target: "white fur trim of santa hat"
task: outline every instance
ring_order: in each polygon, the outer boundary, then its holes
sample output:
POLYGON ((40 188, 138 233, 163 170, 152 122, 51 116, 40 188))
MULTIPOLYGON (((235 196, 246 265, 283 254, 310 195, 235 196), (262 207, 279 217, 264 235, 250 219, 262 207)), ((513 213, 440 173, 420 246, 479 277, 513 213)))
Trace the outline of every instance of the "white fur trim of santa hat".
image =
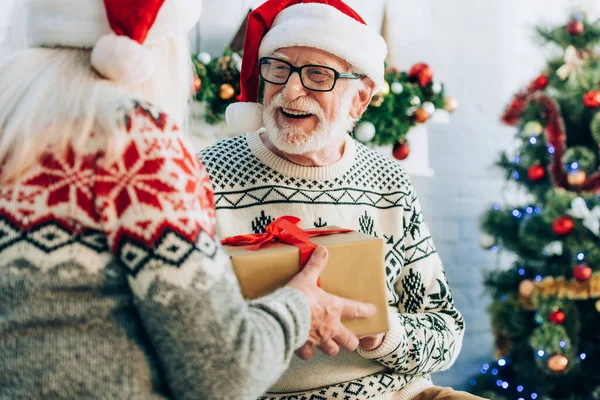
POLYGON ((376 31, 334 8, 328 5, 319 3, 304 3, 291 6, 281 11, 277 16, 271 28, 262 40, 259 51, 259 58, 272 55, 276 50, 287 47, 302 46, 311 47, 325 51, 342 59, 358 70, 353 72, 366 74, 376 85, 376 91, 383 86, 385 70, 384 63, 388 51, 386 43, 382 36, 376 31))
MULTIPOLYGON (((26 42, 29 47, 62 47, 93 48, 101 37, 112 33, 102 0, 27 0, 26 7, 27 18, 26 25, 26 42)), ((181 32, 186 32, 196 24, 201 14, 202 8, 202 2, 197 0, 167 0, 160 10, 156 20, 149 32, 145 43, 150 44, 154 43, 181 32)))
MULTIPOLYGON (((93 48, 91 60, 94 68, 104 77, 117 82, 133 84, 144 81, 152 75, 154 68, 153 62, 148 49, 128 37, 115 35, 111 30, 103 0, 27 0, 26 42, 29 47, 60 47, 93 48)), ((166 0, 160 9, 144 43, 152 44, 182 32, 186 32, 195 25, 201 15, 201 0, 166 0)))

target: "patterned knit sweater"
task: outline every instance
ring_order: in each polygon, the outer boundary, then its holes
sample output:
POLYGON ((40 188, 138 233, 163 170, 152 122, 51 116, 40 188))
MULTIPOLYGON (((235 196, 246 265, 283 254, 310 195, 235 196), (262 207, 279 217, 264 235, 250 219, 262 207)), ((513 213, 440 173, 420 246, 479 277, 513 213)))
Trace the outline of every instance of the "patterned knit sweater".
POLYGON ((121 155, 109 163, 98 145, 91 142, 87 154, 45 154, 37 165, 15 182, 0 185, 0 399, 253 399, 265 391, 284 372, 294 351, 307 340, 310 321, 309 303, 297 290, 286 288, 249 305, 243 300, 229 261, 214 235, 214 202, 209 180, 175 125, 163 114, 133 102, 119 112, 126 144, 121 155))
POLYGON ((275 155, 261 142, 260 131, 224 141, 203 151, 200 156, 214 186, 217 211, 217 231, 221 238, 251 232, 262 232, 273 219, 285 215, 301 217, 304 229, 333 225, 356 230, 385 239, 385 260, 391 329, 380 347, 372 351, 342 352, 334 358, 316 355, 309 363, 294 357, 290 369, 265 397, 269 399, 410 399, 432 384, 428 374, 449 368, 460 352, 464 330, 464 320, 454 305, 444 270, 424 221, 419 203, 408 177, 398 164, 347 138, 342 159, 328 167, 305 167, 290 162, 275 155))

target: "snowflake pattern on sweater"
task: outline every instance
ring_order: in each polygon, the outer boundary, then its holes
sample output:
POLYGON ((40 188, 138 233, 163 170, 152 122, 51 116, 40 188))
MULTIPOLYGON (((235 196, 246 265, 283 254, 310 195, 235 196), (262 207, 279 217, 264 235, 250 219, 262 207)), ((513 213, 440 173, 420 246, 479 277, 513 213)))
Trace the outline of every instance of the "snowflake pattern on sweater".
MULTIPOLYGON (((358 351, 362 357, 376 361, 385 367, 384 372, 343 382, 334 382, 326 388, 296 390, 265 397, 270 400, 338 398, 352 400, 363 399, 401 390, 417 380, 422 384, 431 373, 449 368, 458 357, 464 332, 464 320, 455 307, 444 271, 423 216, 418 200, 409 178, 398 164, 349 139, 342 159, 331 168, 302 167, 282 159, 270 152, 262 142, 259 131, 224 141, 202 151, 200 157, 210 176, 213 184, 217 214, 217 232, 224 237, 247 233, 282 215, 293 215, 301 218, 305 229, 328 224, 357 230, 383 239, 385 243, 385 260, 388 302, 395 311, 391 317, 391 329, 381 347, 371 352, 358 351)), ((311 376, 305 370, 301 376, 311 376)), ((290 375, 288 383, 295 377, 290 375)))
POLYGON ((147 105, 131 102, 117 113, 122 120, 123 151, 108 161, 99 138, 94 138, 80 155, 70 148, 65 154, 46 153, 26 174, 15 181, 0 183, 0 337, 0 398, 164 399, 169 398, 254 399, 285 369, 294 351, 306 340, 310 321, 309 306, 301 293, 286 288, 249 305, 243 300, 228 258, 216 238, 214 198, 208 177, 176 125, 163 113, 147 105))

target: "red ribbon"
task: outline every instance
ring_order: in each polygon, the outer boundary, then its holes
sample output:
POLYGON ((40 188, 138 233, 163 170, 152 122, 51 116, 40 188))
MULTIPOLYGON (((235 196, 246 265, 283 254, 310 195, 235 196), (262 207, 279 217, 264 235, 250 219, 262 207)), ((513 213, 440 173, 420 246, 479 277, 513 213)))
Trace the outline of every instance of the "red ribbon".
POLYGON ((276 219, 266 227, 266 233, 240 235, 226 238, 220 242, 224 245, 235 246, 247 246, 248 250, 255 251, 278 242, 280 242, 295 246, 300 250, 300 269, 303 269, 310 258, 313 252, 318 246, 310 241, 310 237, 353 232, 352 230, 346 229, 331 229, 327 230, 321 229, 304 230, 299 227, 301 221, 298 217, 284 216, 276 219))

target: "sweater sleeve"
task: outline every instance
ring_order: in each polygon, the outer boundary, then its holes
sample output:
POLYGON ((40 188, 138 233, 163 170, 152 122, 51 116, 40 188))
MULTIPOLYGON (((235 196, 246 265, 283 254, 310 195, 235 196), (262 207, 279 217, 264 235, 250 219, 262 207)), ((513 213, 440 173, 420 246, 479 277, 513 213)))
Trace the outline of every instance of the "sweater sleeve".
POLYGON ((447 369, 454 363, 460 351, 465 328, 463 317, 455 307, 443 266, 437 253, 423 216, 419 202, 414 191, 410 185, 408 208, 402 211, 404 246, 394 246, 403 250, 404 265, 394 286, 399 298, 398 307, 390 307, 390 328, 381 346, 371 351, 357 350, 363 357, 374 360, 399 373, 415 375, 429 374, 447 369))
POLYGON ((125 148, 121 156, 109 162, 99 158, 92 188, 96 197, 96 206, 114 255, 128 274, 128 280, 143 324, 152 343, 169 386, 177 399, 254 399, 266 391, 286 369, 294 351, 307 340, 310 322, 310 308, 304 296, 294 289, 284 288, 267 297, 247 304, 242 297, 228 257, 214 235, 215 212, 210 183, 203 168, 192 154, 182 135, 165 115, 139 104, 127 119, 125 148))

